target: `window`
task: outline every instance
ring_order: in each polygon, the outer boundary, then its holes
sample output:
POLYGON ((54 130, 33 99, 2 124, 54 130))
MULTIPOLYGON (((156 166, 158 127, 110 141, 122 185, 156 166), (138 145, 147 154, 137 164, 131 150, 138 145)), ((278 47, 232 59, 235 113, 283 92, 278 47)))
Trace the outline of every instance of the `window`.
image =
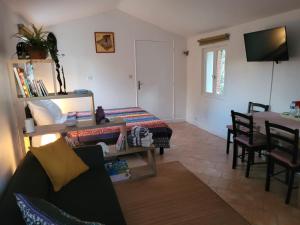
POLYGON ((225 80, 225 69, 226 53, 226 49, 223 47, 217 47, 219 48, 214 48, 204 49, 204 63, 203 61, 204 69, 204 83, 203 81, 204 87, 204 93, 211 95, 213 95, 220 96, 224 94, 225 80))

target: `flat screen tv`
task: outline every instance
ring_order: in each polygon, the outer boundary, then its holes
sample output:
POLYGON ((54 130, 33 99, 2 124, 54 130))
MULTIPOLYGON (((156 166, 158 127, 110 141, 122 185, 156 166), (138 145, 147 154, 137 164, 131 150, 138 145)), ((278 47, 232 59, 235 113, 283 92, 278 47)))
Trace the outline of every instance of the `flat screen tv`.
POLYGON ((287 40, 286 29, 285 27, 278 27, 271 29, 265 30, 249 33, 244 34, 245 47, 246 51, 247 61, 274 61, 276 62, 281 61, 285 61, 289 60, 287 40))

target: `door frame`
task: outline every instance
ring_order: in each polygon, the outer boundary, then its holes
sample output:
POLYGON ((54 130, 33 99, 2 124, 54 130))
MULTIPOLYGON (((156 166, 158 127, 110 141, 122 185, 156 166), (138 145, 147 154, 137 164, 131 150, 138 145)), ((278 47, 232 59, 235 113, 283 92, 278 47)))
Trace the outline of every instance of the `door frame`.
POLYGON ((134 79, 135 85, 134 83, 135 89, 136 108, 137 106, 138 108, 138 92, 137 81, 138 83, 137 74, 137 42, 142 41, 155 42, 166 43, 170 43, 171 45, 172 51, 172 69, 171 67, 172 75, 171 73, 172 79, 172 91, 172 111, 171 120, 175 120, 175 71, 174 67, 175 63, 175 42, 173 39, 171 42, 169 41, 159 41, 155 40, 139 39, 135 39, 134 42, 134 79))

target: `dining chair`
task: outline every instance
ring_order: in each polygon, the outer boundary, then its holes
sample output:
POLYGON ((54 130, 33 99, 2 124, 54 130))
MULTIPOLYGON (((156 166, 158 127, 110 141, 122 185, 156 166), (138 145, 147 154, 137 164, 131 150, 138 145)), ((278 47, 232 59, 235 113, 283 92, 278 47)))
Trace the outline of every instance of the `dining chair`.
MULTIPOLYGON (((265 105, 260 103, 249 102, 248 105, 248 114, 250 114, 254 112, 260 112, 265 111, 265 112, 269 110, 269 105, 265 105)), ((231 137, 233 134, 233 126, 231 125, 227 125, 227 139, 226 154, 229 154, 230 145, 231 141, 231 137)))
POLYGON ((265 123, 268 145, 267 163, 268 161, 265 189, 266 191, 270 191, 270 182, 271 176, 278 179, 278 175, 286 171, 285 182, 288 186, 288 189, 285 202, 287 204, 289 204, 291 197, 292 191, 295 187, 294 186, 294 179, 295 173, 300 171, 299 144, 299 129, 293 129, 266 121, 265 123), (275 164, 278 164, 285 168, 285 170, 274 173, 275 164))
POLYGON ((261 162, 257 163, 254 162, 255 152, 258 152, 262 150, 267 149, 267 141, 266 136, 258 132, 254 131, 253 116, 236 112, 232 110, 231 112, 233 128, 233 138, 234 142, 233 159, 232 168, 235 169, 237 164, 237 159, 244 156, 245 153, 243 152, 242 155, 238 155, 239 146, 241 146, 244 151, 248 154, 247 161, 247 165, 246 170, 245 177, 249 177, 250 171, 250 167, 255 164, 261 164, 261 162))

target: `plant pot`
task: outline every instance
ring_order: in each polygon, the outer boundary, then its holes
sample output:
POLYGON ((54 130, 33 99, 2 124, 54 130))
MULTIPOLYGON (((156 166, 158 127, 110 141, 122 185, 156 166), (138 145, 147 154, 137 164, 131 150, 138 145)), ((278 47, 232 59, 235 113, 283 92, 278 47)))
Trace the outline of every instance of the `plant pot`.
POLYGON ((46 59, 48 56, 48 50, 46 49, 29 49, 29 55, 31 59, 46 59))

